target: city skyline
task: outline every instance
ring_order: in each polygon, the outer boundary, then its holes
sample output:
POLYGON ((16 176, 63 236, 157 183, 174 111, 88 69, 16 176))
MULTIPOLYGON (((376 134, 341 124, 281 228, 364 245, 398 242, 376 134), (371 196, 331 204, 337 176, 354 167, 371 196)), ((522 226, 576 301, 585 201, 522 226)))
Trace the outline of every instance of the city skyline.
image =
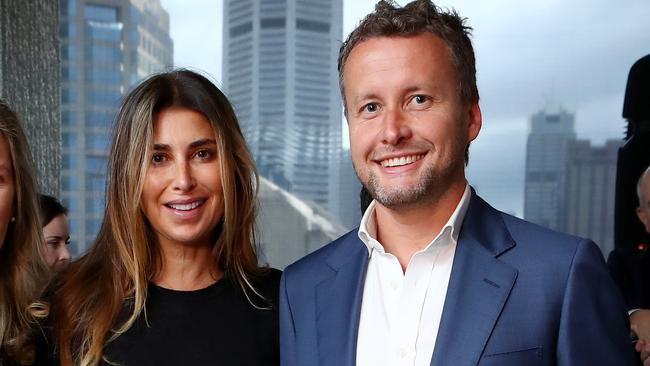
MULTIPOLYGON (((474 29, 473 40, 477 57, 477 76, 484 122, 482 131, 470 150, 470 162, 467 172, 469 182, 490 202, 498 208, 522 216, 526 138, 531 114, 549 105, 560 105, 575 114, 577 138, 590 140, 596 145, 601 145, 609 138, 622 138, 625 125, 621 112, 627 74, 631 65, 649 51, 644 47, 650 42, 644 19, 650 8, 647 2, 631 1, 613 8, 604 0, 593 1, 579 0, 567 5, 558 0, 544 3, 523 3, 510 0, 500 0, 488 3, 465 1, 436 1, 439 6, 455 8, 474 29)), ((195 1, 190 8, 186 2, 163 0, 162 4, 170 13, 171 35, 175 42, 175 65, 205 72, 221 86, 221 53, 222 1, 195 1)), ((374 1, 347 1, 343 5, 343 38, 347 36, 360 19, 373 9, 374 1)))

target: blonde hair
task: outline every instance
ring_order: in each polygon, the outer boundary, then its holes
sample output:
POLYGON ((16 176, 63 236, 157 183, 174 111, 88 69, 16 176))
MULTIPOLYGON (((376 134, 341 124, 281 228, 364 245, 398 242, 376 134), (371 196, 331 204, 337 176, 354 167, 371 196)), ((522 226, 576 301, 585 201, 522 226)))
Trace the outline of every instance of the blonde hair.
POLYGON ((232 107, 225 96, 206 78, 188 70, 178 70, 152 76, 140 84, 125 97, 117 117, 109 160, 105 215, 94 245, 86 255, 71 264, 60 276, 53 291, 52 312, 53 326, 62 365, 96 365, 103 359, 102 350, 106 344, 129 329, 143 311, 147 295, 147 285, 160 267, 160 256, 152 232, 140 205, 144 179, 152 150, 153 121, 162 109, 174 106, 187 108, 203 114, 211 123, 215 133, 220 161, 225 209, 220 234, 213 248, 215 266, 239 284, 246 293, 261 297, 251 284, 251 279, 260 275, 266 270, 258 266, 254 238, 255 209, 258 179, 251 155, 247 148, 232 107))
POLYGON ((32 160, 27 141, 16 114, 5 102, 0 100, 0 134, 5 137, 9 149, 13 172, 15 194, 13 203, 14 213, 14 221, 9 226, 0 250, 0 360, 7 358, 13 360, 19 364, 32 364, 34 357, 34 347, 30 336, 36 317, 47 315, 46 306, 33 302, 40 296, 49 273, 48 267, 40 256, 43 241, 38 209, 36 180, 32 160))

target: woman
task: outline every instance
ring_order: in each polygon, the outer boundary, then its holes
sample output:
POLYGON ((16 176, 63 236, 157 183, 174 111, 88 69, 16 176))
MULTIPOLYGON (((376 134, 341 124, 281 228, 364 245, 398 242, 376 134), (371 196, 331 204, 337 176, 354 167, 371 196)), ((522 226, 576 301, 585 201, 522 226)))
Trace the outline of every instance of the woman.
POLYGON ((153 76, 143 82, 125 97, 117 118, 108 167, 108 178, 105 216, 94 245, 86 255, 70 264, 57 280, 51 306, 54 333, 61 365, 96 365, 103 362, 126 366, 167 364, 206 365, 278 365, 278 325, 276 305, 279 271, 258 267, 253 234, 257 185, 257 175, 232 108, 225 96, 208 79, 189 71, 174 71, 153 76))
POLYGON ((45 239, 45 243, 42 254, 46 263, 52 268, 59 269, 69 262, 70 256, 67 246, 70 242, 70 237, 69 228, 66 216, 68 211, 56 198, 45 194, 39 194, 39 201, 41 214, 43 235, 45 239))
POLYGON ((45 314, 47 310, 37 304, 30 305, 40 294, 48 274, 47 267, 41 258, 42 236, 39 222, 35 175, 26 139, 15 112, 5 102, 0 100, 0 365, 23 364, 30 364, 34 361, 35 353, 31 335, 31 328, 36 318, 45 314))

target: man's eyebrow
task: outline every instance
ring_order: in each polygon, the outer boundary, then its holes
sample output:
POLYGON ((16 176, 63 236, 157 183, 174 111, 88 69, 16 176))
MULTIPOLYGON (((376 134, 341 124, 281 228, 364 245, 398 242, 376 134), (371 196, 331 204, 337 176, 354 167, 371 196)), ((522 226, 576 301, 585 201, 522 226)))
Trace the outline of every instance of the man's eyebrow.
POLYGON ((368 93, 358 96, 357 96, 354 98, 353 99, 355 103, 357 103, 362 100, 374 99, 378 99, 378 97, 376 93, 368 93))

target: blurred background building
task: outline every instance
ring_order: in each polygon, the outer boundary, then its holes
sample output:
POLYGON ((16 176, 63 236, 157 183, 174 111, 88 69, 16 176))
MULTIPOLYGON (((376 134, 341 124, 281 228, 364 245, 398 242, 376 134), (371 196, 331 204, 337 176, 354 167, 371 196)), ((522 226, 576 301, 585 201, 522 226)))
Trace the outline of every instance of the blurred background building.
POLYGON ((607 140, 603 146, 592 146, 589 140, 577 140, 568 145, 565 192, 564 219, 562 230, 568 233, 592 239, 598 244, 605 258, 614 247, 614 226, 615 204, 617 158, 618 150, 623 144, 623 140, 607 140))
POLYGON ((243 131, 261 175, 301 198, 321 206, 331 213, 339 213, 339 180, 342 112, 338 84, 337 59, 342 37, 342 0, 229 0, 224 2, 222 82, 226 93, 235 106, 243 131))
POLYGON ((524 214, 524 219, 555 230, 562 230, 567 157, 567 146, 576 139, 574 115, 569 113, 560 107, 552 109, 545 109, 538 112, 531 117, 530 130, 527 141, 526 152, 524 214))
POLYGON ((169 34, 169 16, 161 6, 159 0, 60 0, 61 84, 62 162, 61 183, 61 200, 69 209, 71 237, 71 250, 73 254, 83 252, 93 241, 103 217, 107 159, 112 125, 121 97, 136 83, 146 76, 172 66, 173 62, 173 44, 169 34))
POLYGON ((263 263, 267 262, 274 268, 284 269, 286 266, 344 234, 348 230, 339 224, 337 220, 332 217, 330 213, 312 202, 306 201, 288 192, 265 178, 261 178, 259 193, 259 210, 256 223, 260 253, 259 260, 263 263))
POLYGON ((607 140, 603 146, 593 146, 589 140, 578 140, 575 131, 575 116, 562 108, 540 110, 531 117, 530 130, 527 143, 524 218, 545 227, 594 240, 606 258, 614 246, 614 225, 616 178, 616 164, 618 148, 623 144, 622 140, 607 140))
POLYGON ((30 149, 33 155, 39 175, 40 190, 53 195, 59 195, 59 172, 61 144, 61 138, 59 112, 59 90, 58 17, 58 2, 49 0, 32 0, 28 1, 10 0, 0 0, 0 98, 6 101, 19 115, 30 144, 30 149))

